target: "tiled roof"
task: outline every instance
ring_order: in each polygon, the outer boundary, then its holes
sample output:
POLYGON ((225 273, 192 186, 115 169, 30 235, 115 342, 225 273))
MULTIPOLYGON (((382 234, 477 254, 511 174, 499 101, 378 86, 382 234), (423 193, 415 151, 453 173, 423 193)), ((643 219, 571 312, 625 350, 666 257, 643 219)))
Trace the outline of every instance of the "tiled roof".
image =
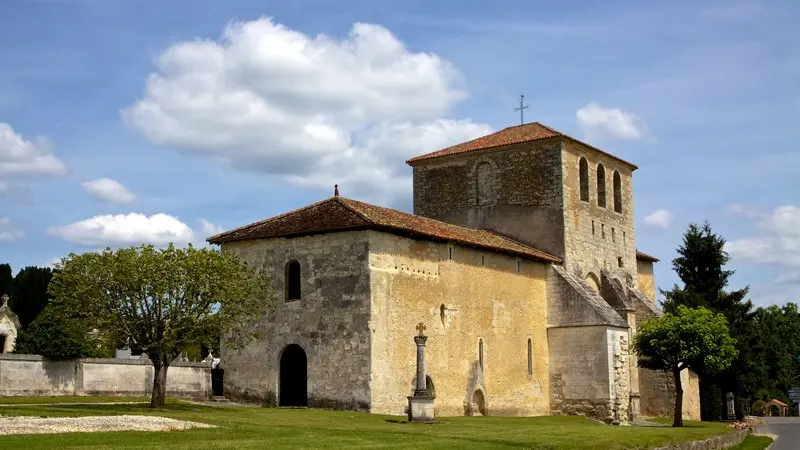
POLYGON ((561 263, 560 258, 490 231, 461 227, 436 220, 337 196, 303 208, 210 237, 206 240, 213 244, 219 244, 243 240, 278 237, 287 237, 348 230, 371 229, 417 238, 453 242, 461 245, 517 255, 544 262, 561 263))
POLYGON ((640 260, 652 262, 657 262, 661 261, 657 258, 637 250, 636 252, 636 256, 637 260, 640 260))
POLYGON ((405 161, 409 164, 441 157, 476 151, 490 149, 510 145, 558 137, 565 138, 591 148, 605 155, 630 166, 636 170, 636 166, 604 151, 569 136, 563 133, 537 122, 509 127, 500 131, 430 153, 415 157, 405 161))

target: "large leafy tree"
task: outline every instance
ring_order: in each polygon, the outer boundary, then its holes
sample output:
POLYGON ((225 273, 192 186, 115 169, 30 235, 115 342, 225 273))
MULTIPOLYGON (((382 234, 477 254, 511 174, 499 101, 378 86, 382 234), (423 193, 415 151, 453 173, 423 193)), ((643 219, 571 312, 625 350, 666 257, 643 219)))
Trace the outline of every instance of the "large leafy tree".
POLYGON ((736 356, 735 340, 729 335, 726 317, 702 307, 691 309, 681 305, 676 307, 675 313, 667 312, 662 317, 650 319, 642 323, 634 339, 633 348, 639 356, 639 366, 651 369, 669 371, 673 376, 676 394, 673 427, 683 427, 682 410, 682 400, 683 392, 680 375, 682 370, 689 369, 708 374, 717 373, 727 368, 736 356))
MULTIPOLYGON (((724 392, 736 392, 738 406, 742 407, 758 388, 761 368, 757 360, 762 344, 758 338, 754 322, 755 313, 752 302, 746 299, 749 288, 732 291, 726 291, 730 278, 736 271, 724 268, 731 259, 725 250, 725 239, 712 231, 710 224, 705 221, 702 225, 690 224, 677 251, 679 256, 672 261, 672 266, 683 283, 683 288, 675 284, 670 291, 661 291, 665 298, 663 305, 665 312, 675 312, 680 305, 694 308, 702 306, 714 312, 723 314, 727 320, 730 334, 737 337, 738 356, 728 368, 716 374, 701 373, 702 416, 706 420, 718 420, 723 414, 724 392)), ((736 415, 741 417, 744 411, 741 407, 736 415)))
POLYGON ((35 320, 43 310, 49 301, 48 288, 49 283, 53 275, 53 270, 48 267, 29 266, 22 269, 14 278, 11 289, 10 300, 10 307, 17 315, 23 328, 25 328, 35 320))
POLYGON ((0 296, 5 294, 10 296, 11 292, 11 287, 13 279, 12 270, 11 266, 8 264, 0 264, 0 296))
POLYGON ((271 298, 268 294, 266 280, 253 269, 234 256, 210 249, 189 247, 180 249, 171 245, 165 249, 144 246, 77 255, 72 254, 60 263, 60 272, 55 275, 50 285, 53 305, 70 312, 75 318, 93 323, 102 332, 113 333, 146 353, 154 368, 154 378, 150 407, 162 407, 165 400, 167 372, 170 365, 188 344, 199 339, 207 330, 210 318, 215 316, 220 328, 240 337, 240 342, 253 335, 254 325, 268 310, 271 298))
POLYGON ((92 333, 85 322, 63 314, 51 305, 45 308, 34 321, 20 331, 17 337, 15 348, 15 353, 30 354, 37 354, 53 360, 62 360, 83 357, 105 357, 110 356, 104 347, 101 338, 96 333, 92 333))

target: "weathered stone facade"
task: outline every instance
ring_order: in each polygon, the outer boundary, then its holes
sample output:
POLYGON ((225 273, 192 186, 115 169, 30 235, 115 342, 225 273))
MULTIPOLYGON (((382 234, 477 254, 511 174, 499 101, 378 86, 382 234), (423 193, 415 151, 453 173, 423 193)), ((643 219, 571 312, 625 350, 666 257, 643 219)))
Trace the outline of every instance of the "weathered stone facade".
POLYGON ((225 370, 225 388, 231 396, 241 398, 263 398, 274 394, 280 402, 280 363, 282 351, 290 344, 298 344, 306 352, 308 376, 308 405, 315 406, 368 410, 370 403, 371 352, 370 347, 370 306, 369 237, 365 230, 307 236, 290 239, 283 238, 236 242, 224 245, 223 251, 233 253, 262 271, 271 281, 276 308, 263 322, 265 337, 249 344, 241 350, 233 350, 223 343, 221 347, 221 361, 225 370), (286 301, 285 269, 289 261, 299 261, 301 269, 301 299, 286 301))
MULTIPOLYGON (((662 406, 673 402, 662 374, 638 369, 631 346, 638 324, 661 313, 655 306, 652 261, 638 261, 635 240, 632 176, 636 166, 538 124, 532 139, 524 140, 528 125, 500 131, 509 135, 431 157, 413 160, 415 216, 350 200, 316 203, 292 213, 219 235, 224 251, 235 253, 267 274, 275 289, 276 310, 261 322, 267 336, 236 352, 224 348, 221 356, 229 395, 245 398, 281 397, 282 350, 298 344, 306 356, 308 405, 368 410, 377 413, 404 414, 415 385, 415 328, 419 322, 427 326, 427 374, 436 394, 436 415, 497 414, 509 415, 580 414, 623 425, 641 415, 664 414, 662 406), (300 275, 300 286, 286 286, 296 270, 300 275)), ((700 403, 695 381, 687 374, 685 406, 690 410, 700 403)))
POLYGON ((478 407, 492 415, 544 415, 550 412, 548 347, 546 329, 547 307, 545 297, 547 265, 510 256, 440 243, 418 241, 385 233, 370 232, 370 261, 372 304, 372 412, 401 414, 413 387, 415 348, 411 345, 416 325, 421 322, 427 326, 427 371, 436 388, 436 415, 469 415, 477 390, 484 403, 478 407))
POLYGON ((12 352, 15 347, 16 339, 20 326, 20 322, 17 316, 13 313, 8 304, 9 298, 7 295, 3 295, 0 299, 0 354, 12 352))

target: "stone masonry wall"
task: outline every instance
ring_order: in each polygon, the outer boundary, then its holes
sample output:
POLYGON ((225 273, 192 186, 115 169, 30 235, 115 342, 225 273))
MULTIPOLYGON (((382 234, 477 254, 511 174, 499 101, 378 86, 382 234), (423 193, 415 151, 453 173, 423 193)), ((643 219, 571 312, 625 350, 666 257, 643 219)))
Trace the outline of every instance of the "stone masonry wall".
POLYGON ((437 416, 470 415, 475 392, 480 389, 486 403, 475 407, 491 415, 544 415, 550 412, 548 346, 546 324, 546 265, 506 255, 441 243, 414 240, 378 232, 370 232, 370 265, 372 293, 372 413, 403 414, 415 380, 415 345, 413 340, 418 322, 425 324, 428 337, 426 367, 435 387, 437 416), (531 343, 531 374, 528 365, 528 339, 531 343), (483 368, 480 363, 481 340, 483 349, 483 368))
POLYGON ((414 213, 420 215, 467 227, 491 229, 558 256, 564 255, 561 167, 561 148, 559 143, 552 141, 528 143, 414 163, 414 213))
POLYGON ((552 414, 567 414, 593 417, 610 423, 616 420, 624 423, 627 419, 627 414, 629 387, 627 352, 622 343, 627 337, 627 329, 600 326, 549 328, 548 335, 550 360, 551 404, 552 414))
POLYGON ((3 344, 3 348, 0 348, 0 354, 12 352, 14 348, 17 334, 17 330, 15 324, 7 317, 3 314, 0 314, 0 335, 5 336, 5 339, 3 344))
POLYGON ((637 260, 637 278, 638 290, 645 294, 652 302, 655 302, 656 298, 654 274, 654 264, 650 261, 637 260))
POLYGON ((222 251, 233 253, 263 271, 270 278, 276 308, 260 325, 265 332, 264 338, 250 343, 241 350, 231 350, 223 341, 220 366, 225 369, 225 393, 235 398, 250 399, 264 398, 270 392, 280 398, 280 355, 288 344, 299 344, 307 355, 309 406, 368 410, 370 400, 370 309, 368 257, 368 235, 366 231, 350 231, 292 238, 263 239, 223 244, 222 251), (285 267, 290 260, 299 261, 301 268, 301 300, 285 301, 285 267))
POLYGON ((565 216, 564 224, 565 246, 565 267, 585 278, 591 274, 598 279, 603 268, 617 274, 630 286, 635 286, 637 281, 636 277, 635 236, 633 202, 632 170, 629 166, 578 143, 569 142, 564 144, 563 173, 565 216), (580 201, 580 185, 579 166, 581 157, 585 157, 588 163, 589 187, 589 202, 580 201), (606 177, 606 207, 598 206, 597 175, 599 163, 604 165, 606 177), (619 172, 621 180, 622 202, 622 213, 617 213, 614 208, 613 179, 615 170, 619 172))
MULTIPOLYGON (((51 361, 39 355, 13 354, 0 355, 0 396, 125 395, 151 395, 154 373, 151 361, 143 359, 87 358, 64 361, 51 361)), ((211 394, 211 363, 192 363, 175 361, 167 370, 167 395, 186 397, 205 399, 211 394)))

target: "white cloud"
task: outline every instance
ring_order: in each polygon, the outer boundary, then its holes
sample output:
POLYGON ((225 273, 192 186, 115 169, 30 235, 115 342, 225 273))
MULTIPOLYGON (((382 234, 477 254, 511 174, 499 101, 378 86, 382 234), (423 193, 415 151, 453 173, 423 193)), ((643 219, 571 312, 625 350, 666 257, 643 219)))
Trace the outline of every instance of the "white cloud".
POLYGON ((200 220, 201 224, 201 233, 207 236, 211 236, 225 231, 222 226, 201 218, 200 220))
POLYGON ((451 64, 432 53, 412 52, 387 29, 377 25, 354 23, 348 36, 340 39, 322 35, 310 36, 274 22, 271 18, 229 24, 220 40, 197 40, 178 43, 165 50, 156 61, 157 71, 148 77, 143 97, 121 112, 125 121, 152 142, 224 161, 237 168, 284 176, 297 185, 331 188, 336 181, 349 192, 358 191, 382 196, 410 191, 409 172, 404 159, 491 132, 491 127, 466 120, 449 120, 442 117, 452 105, 467 96, 461 87, 461 77, 451 64))
POLYGON ((11 219, 0 217, 0 242, 9 242, 17 240, 22 238, 25 234, 23 230, 13 227, 10 220, 11 219))
POLYGON ((795 283, 800 281, 800 206, 786 205, 777 208, 760 219, 756 225, 759 232, 757 236, 733 240, 726 243, 726 251, 735 259, 761 264, 778 266, 783 272, 776 278, 776 282, 787 283, 795 283))
POLYGON ((164 246, 171 242, 177 245, 182 245, 192 242, 194 234, 191 228, 176 217, 165 214, 156 214, 149 217, 143 214, 132 213, 125 215, 100 215, 67 225, 49 228, 48 233, 70 242, 89 247, 116 246, 151 244, 158 246, 164 246))
POLYGON ((636 140, 643 139, 648 136, 648 130, 646 124, 637 116, 633 114, 622 110, 618 108, 605 108, 596 103, 592 102, 577 110, 576 115, 579 126, 590 139, 615 139, 636 140))
POLYGON ((662 208, 655 211, 648 215, 644 217, 643 222, 644 220, 645 225, 655 228, 668 228, 671 224, 675 216, 668 210, 662 208))
POLYGON ((44 140, 30 141, 25 139, 19 134, 15 132, 9 124, 0 122, 0 176, 19 175, 64 175, 67 171, 66 166, 51 153, 52 145, 44 140))
POLYGON ((117 181, 109 178, 100 178, 98 179, 84 182, 82 185, 87 192, 91 195, 106 201, 114 203, 125 204, 133 202, 136 198, 134 194, 117 181))
POLYGON ((740 203, 734 203, 727 206, 727 211, 736 214, 742 215, 746 217, 753 218, 761 217, 762 213, 760 209, 757 205, 746 204, 740 203))

